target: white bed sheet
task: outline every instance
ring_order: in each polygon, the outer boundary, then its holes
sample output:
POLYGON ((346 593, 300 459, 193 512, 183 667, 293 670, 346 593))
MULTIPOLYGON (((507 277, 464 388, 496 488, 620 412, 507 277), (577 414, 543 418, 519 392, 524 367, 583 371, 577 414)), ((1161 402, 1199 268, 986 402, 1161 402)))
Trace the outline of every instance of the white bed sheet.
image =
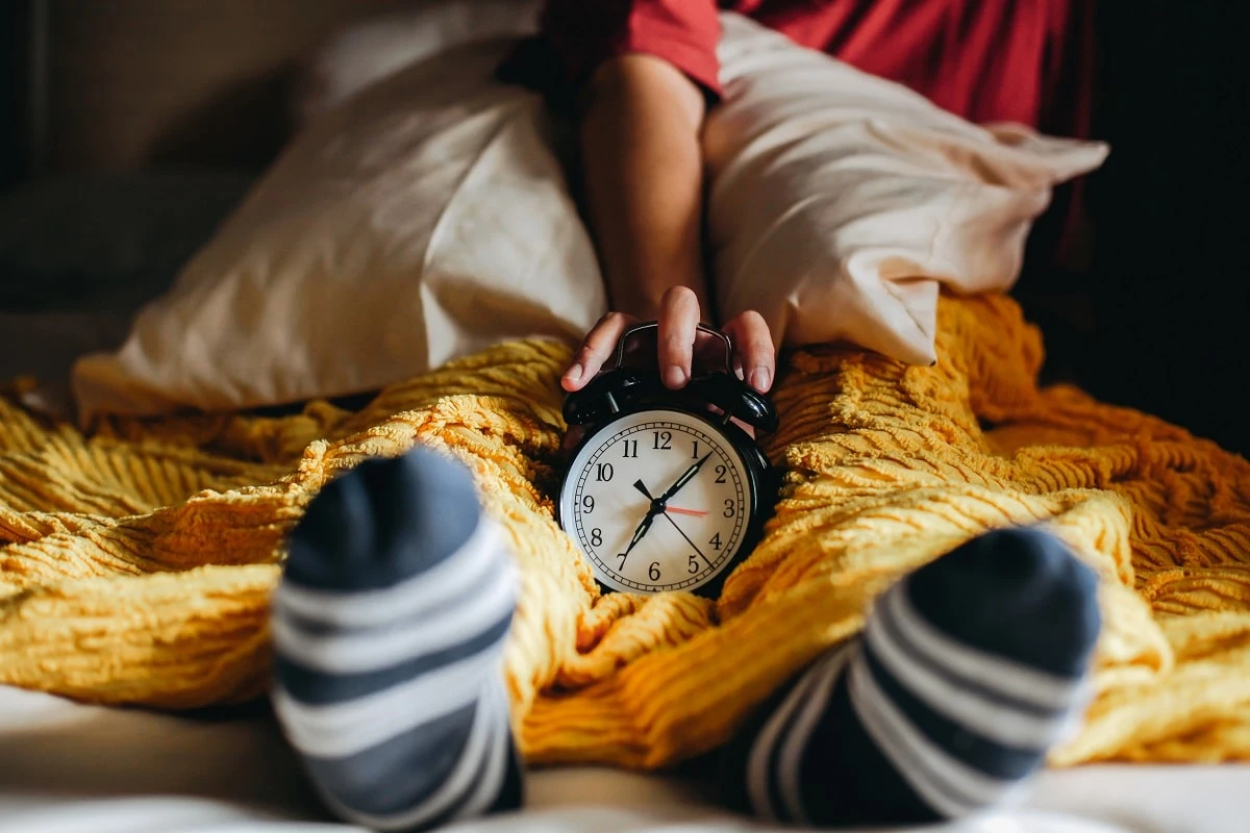
MULTIPOLYGON (((0 833, 288 833, 352 831, 358 828, 333 823, 323 814, 269 716, 198 719, 79 705, 56 697, 0 686, 0 833)), ((1031 799, 1023 807, 955 825, 917 829, 955 833, 1239 833, 1250 830, 1250 765, 1218 766, 1102 766, 1044 773, 1031 799)), ((454 826, 455 832, 516 831, 671 833, 720 833, 776 830, 719 810, 700 787, 672 777, 590 768, 566 768, 531 772, 525 811, 454 826)))

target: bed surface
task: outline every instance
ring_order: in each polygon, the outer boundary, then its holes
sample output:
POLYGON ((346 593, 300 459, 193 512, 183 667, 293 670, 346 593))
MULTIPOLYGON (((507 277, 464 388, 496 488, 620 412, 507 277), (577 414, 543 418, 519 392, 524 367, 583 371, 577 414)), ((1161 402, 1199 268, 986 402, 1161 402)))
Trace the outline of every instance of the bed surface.
MULTIPOLYGON (((83 706, 56 697, 0 686, 0 833, 218 833, 356 830, 330 821, 320 809, 268 714, 189 718, 83 706)), ((946 833, 1235 833, 1250 829, 1250 765, 1202 766, 1134 766, 1116 765, 1046 772, 1028 804, 1012 812, 936 829, 946 833)), ((456 826, 457 831, 523 831, 677 833, 778 830, 720 811, 702 786, 676 778, 588 768, 531 772, 528 784, 528 805, 524 812, 456 826)), ((72 340, 114 336, 98 313, 69 309, 13 312, 28 328, 0 327, 0 342, 14 345, 10 360, 36 358, 48 364, 64 363, 83 348, 72 340)))
MULTIPOLYGON (((0 833, 220 833, 354 830, 326 820, 268 715, 190 718, 85 706, 43 694, 0 686, 0 833)), ((1246 830, 1246 797, 1250 792, 1250 765, 1165 767, 1120 765, 1045 772, 1029 804, 1013 811, 947 827, 914 829, 962 833, 1230 833, 1246 830)), ((586 768, 532 772, 528 785, 528 806, 523 812, 456 826, 457 831, 555 831, 585 833, 614 830, 660 833, 774 830, 718 810, 701 787, 675 778, 586 768)))

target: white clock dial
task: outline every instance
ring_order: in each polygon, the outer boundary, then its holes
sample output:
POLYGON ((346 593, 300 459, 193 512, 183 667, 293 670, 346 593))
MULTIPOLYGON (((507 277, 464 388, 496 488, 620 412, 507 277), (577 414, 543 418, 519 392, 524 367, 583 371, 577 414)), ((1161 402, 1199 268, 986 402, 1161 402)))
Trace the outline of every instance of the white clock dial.
POLYGON ((725 436, 708 420, 678 411, 656 409, 641 411, 611 421, 592 434, 574 457, 561 499, 561 520, 590 562, 599 581, 618 591, 648 592, 695 589, 717 578, 735 557, 751 525, 751 486, 743 458, 725 436))

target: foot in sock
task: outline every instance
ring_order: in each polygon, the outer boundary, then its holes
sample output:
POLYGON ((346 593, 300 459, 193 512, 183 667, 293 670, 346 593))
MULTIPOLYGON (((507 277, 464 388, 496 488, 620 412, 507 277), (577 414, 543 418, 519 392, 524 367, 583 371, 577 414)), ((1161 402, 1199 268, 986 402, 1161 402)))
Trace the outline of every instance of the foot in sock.
POLYGON ((876 605, 860 638, 821 657, 729 746, 725 760, 727 793, 746 809, 766 818, 820 826, 914 823, 961 817, 1015 800, 1052 747, 1074 729, 1089 694, 1085 676, 1099 627, 1095 575, 1053 537, 1033 529, 1009 529, 985 534, 919 570, 889 590, 876 605))
POLYGON ((482 514, 467 470, 432 451, 418 450, 400 458, 368 461, 327 485, 313 501, 292 536, 288 561, 274 598, 273 631, 276 653, 273 701, 283 729, 329 807, 346 820, 381 830, 419 830, 521 804, 520 768, 511 733, 501 655, 516 603, 516 577, 496 528, 482 514))

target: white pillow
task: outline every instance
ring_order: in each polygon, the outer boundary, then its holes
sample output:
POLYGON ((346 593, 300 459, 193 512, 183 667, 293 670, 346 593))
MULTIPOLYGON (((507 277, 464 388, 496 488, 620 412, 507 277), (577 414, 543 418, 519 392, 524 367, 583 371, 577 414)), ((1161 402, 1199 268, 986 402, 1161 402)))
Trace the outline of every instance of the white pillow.
POLYGON ((76 363, 73 382, 82 418, 101 412, 156 414, 190 407, 210 411, 299 401, 372 390, 503 340, 533 335, 578 340, 606 310, 606 298, 591 242, 568 193, 541 96, 493 81, 494 70, 513 43, 489 42, 466 46, 410 67, 322 115, 293 141, 232 216, 184 268, 170 292, 140 310, 126 344, 116 353, 89 356, 76 363))
POLYGON ((541 0, 411 0, 397 8, 356 22, 335 33, 305 61, 299 70, 292 104, 297 124, 302 126, 321 113, 331 109, 358 92, 411 64, 468 43, 529 35, 537 31, 541 0))
POLYGON ((1100 166, 1109 149, 1103 144, 1045 137, 1019 125, 979 127, 941 109, 905 87, 860 72, 821 53, 805 49, 741 16, 726 13, 720 52, 724 101, 708 115, 703 145, 711 179, 708 211, 719 310, 726 319, 750 308, 762 312, 780 345, 846 341, 908 363, 933 363, 938 286, 965 293, 1008 289, 1018 277, 1030 222, 1047 207, 1053 185, 1100 166))

